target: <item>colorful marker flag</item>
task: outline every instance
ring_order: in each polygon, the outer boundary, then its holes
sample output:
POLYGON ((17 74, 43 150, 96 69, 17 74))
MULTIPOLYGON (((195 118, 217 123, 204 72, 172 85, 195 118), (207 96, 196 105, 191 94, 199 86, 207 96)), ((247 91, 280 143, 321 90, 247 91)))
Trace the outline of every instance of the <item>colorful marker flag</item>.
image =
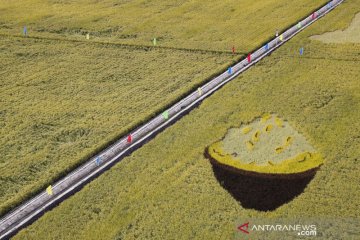
POLYGON ((266 45, 264 47, 266 51, 269 49, 269 46, 267 42, 266 45))
POLYGON ((86 35, 86 39, 89 40, 90 38, 90 36, 88 32, 86 35))
POLYGON ((328 3, 328 8, 330 9, 332 5, 331 6, 331 2, 328 3))
POLYGON ((279 39, 281 40, 279 41, 283 41, 283 35, 280 35, 279 39))
POLYGON ((53 195, 52 187, 50 184, 46 189, 47 194, 51 196, 52 195, 53 195))
POLYGON ((228 69, 228 74, 232 74, 232 68, 230 66, 228 69))
POLYGON ((297 26, 299 30, 302 26, 301 23, 302 22, 299 22, 297 26))
POLYGON ((202 90, 199 86, 198 91, 199 96, 203 95, 202 94, 202 90))
POLYGON ((247 59, 249 64, 251 61, 251 54, 248 54, 247 59))
POLYGON ((156 38, 154 38, 153 41, 153 45, 156 46, 157 42, 156 38))
POLYGON ((169 115, 168 111, 166 111, 162 113, 163 117, 165 118, 163 119, 168 119, 169 115))
POLYGON ((23 35, 26 36, 27 36, 27 28, 28 27, 24 26, 23 31, 23 35))
POLYGON ((232 53, 235 54, 235 47, 233 45, 232 49, 232 53))
POLYGON ((132 137, 130 133, 127 138, 127 142, 130 143, 132 142, 132 137))
POLYGON ((302 46, 300 49, 300 55, 303 55, 304 49, 302 46))
POLYGON ((99 166, 101 162, 101 161, 100 157, 97 157, 96 160, 96 165, 99 166))
POLYGON ((313 20, 316 19, 316 13, 315 11, 312 15, 312 18, 313 20))

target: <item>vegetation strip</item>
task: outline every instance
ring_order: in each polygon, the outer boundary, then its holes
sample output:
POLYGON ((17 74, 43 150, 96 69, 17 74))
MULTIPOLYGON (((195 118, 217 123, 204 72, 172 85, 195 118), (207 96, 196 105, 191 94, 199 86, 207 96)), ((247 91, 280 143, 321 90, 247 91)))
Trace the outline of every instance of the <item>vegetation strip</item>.
POLYGON ((36 197, 6 216, 0 223, 2 225, 0 238, 5 237, 17 230, 30 219, 73 190, 77 187, 76 185, 68 186, 74 179, 83 178, 79 181, 75 181, 78 186, 84 183, 112 162, 114 162, 123 154, 128 150, 134 147, 144 141, 155 132, 168 124, 177 117, 208 96, 227 82, 231 80, 280 46, 296 34, 341 3, 343 1, 333 1, 331 7, 326 6, 317 11, 315 19, 311 16, 303 20, 302 28, 299 29, 295 26, 281 35, 279 39, 274 39, 269 43, 270 49, 266 51, 262 48, 252 54, 246 59, 237 64, 233 67, 234 73, 230 77, 227 71, 222 74, 201 88, 204 94, 199 96, 198 91, 196 91, 170 109, 168 114, 174 114, 168 121, 164 121, 162 115, 155 118, 143 127, 131 134, 133 140, 131 145, 127 147, 127 137, 122 139, 103 153, 99 155, 102 159, 105 157, 105 164, 97 168, 96 161, 97 156, 65 178, 54 185, 53 190, 54 194, 50 196, 43 192, 36 197), (20 214, 24 206, 29 206, 33 208, 27 211, 28 214, 20 214), (45 200, 37 203, 34 200, 41 198, 45 200), (74 176, 81 171, 83 176, 74 176), (124 150, 114 157, 113 156, 120 150, 124 150), (94 166, 95 170, 91 169, 87 169, 87 167, 93 168, 94 166), (151 129, 146 131, 146 126, 151 129), (176 112, 171 112, 175 110, 179 110, 176 112), (14 217, 15 221, 10 219, 14 217), (36 212, 32 212, 34 208, 36 212), (39 204, 42 206, 37 206, 39 204))
MULTIPOLYGON (((92 41, 90 42, 78 39, 71 39, 61 38, 38 36, 26 36, 26 38, 36 39, 39 40, 43 40, 60 41, 65 42, 82 43, 93 44, 106 45, 117 46, 125 48, 142 49, 163 49, 179 51, 191 52, 200 53, 224 54, 227 55, 243 55, 246 53, 230 51, 208 50, 204 49, 189 48, 185 48, 166 46, 155 46, 136 44, 122 43, 114 42, 108 41, 110 42, 100 41, 92 41)), ((0 36, 6 37, 23 38, 22 36, 18 35, 12 35, 8 34, 0 33, 0 36)))

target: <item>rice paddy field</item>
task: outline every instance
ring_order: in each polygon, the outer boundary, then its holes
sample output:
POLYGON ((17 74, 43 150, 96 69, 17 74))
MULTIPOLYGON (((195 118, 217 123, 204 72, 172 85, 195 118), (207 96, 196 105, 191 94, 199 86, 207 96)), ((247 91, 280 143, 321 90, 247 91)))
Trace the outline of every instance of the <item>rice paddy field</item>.
POLYGON ((49 40, 0 37, 1 60, 0 65, 1 90, 0 97, 1 105, 0 114, 1 118, 0 171, 0 213, 24 199, 30 194, 57 178, 108 144, 153 115, 217 71, 223 69, 234 60, 236 56, 203 52, 199 53, 162 49, 141 49, 127 48, 120 46, 77 43, 49 40))
POLYGON ((152 45, 153 38, 157 39, 157 45, 175 48, 201 49, 223 51, 231 51, 233 45, 238 52, 248 52, 257 47, 269 38, 274 36, 276 30, 285 29, 288 25, 309 14, 327 1, 323 0, 303 0, 295 2, 290 2, 286 0, 265 0, 261 1, 241 0, 205 1, 163 0, 122 0, 116 1, 112 0, 96 1, 87 1, 53 0, 49 1, 41 0, 25 0, 21 1, 2 1, 0 5, 0 33, 16 35, 21 35, 24 25, 28 30, 29 36, 38 36, 52 38, 85 39, 85 35, 89 32, 91 41, 113 42, 134 45, 152 45))
POLYGON ((1 128, 0 161, 0 216, 68 172, 126 132, 158 113, 171 103, 224 69, 243 56, 242 52, 253 48, 274 35, 275 29, 282 29, 320 6, 325 2, 304 0, 294 5, 284 1, 267 1, 262 3, 245 0, 240 2, 228 1, 214 3, 189 1, 94 1, 90 4, 86 1, 53 1, 25 0, 21 1, 2 1, 0 5, 0 102, 0 124, 1 128), (154 48, 151 41, 155 35, 158 43, 154 48), (27 37, 23 36, 23 26, 27 27, 27 37), (230 54, 233 44, 236 48, 236 54, 230 54), (272 18, 271 25, 265 18, 272 18), (84 37, 90 32, 90 40, 84 37))
MULTIPOLYGON (((359 0, 347 0, 340 6, 287 43, 241 76, 229 83, 206 100, 197 108, 118 164, 15 236, 14 239, 243 239, 236 227, 251 218, 271 219, 280 218, 316 218, 320 221, 333 220, 331 227, 333 231, 325 236, 320 223, 318 239, 359 239, 360 199, 359 159, 360 153, 360 67, 360 45, 356 43, 326 43, 316 40, 310 40, 311 36, 347 29, 360 9, 359 0), (314 148, 323 155, 325 162, 301 194, 291 201, 272 211, 259 211, 244 207, 229 194, 215 178, 212 166, 204 154, 206 147, 222 138, 229 129, 238 127, 268 112, 280 115, 300 132, 314 148), (300 55, 298 50, 304 46, 304 55, 300 55)), ((261 235, 258 239, 279 239, 279 236, 261 235)))

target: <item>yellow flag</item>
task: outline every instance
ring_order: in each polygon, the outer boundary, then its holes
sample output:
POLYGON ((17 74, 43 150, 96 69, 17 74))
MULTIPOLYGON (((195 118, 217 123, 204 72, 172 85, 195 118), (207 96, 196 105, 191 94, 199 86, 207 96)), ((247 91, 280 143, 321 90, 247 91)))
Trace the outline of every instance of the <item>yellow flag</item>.
POLYGON ((198 88, 198 93, 200 97, 202 94, 202 89, 200 88, 198 88))
POLYGON ((46 189, 47 194, 49 195, 53 195, 52 187, 50 184, 46 189))
POLYGON ((88 32, 86 35, 86 39, 89 40, 90 38, 90 36, 88 32))
POLYGON ((280 41, 283 41, 283 35, 280 35, 279 39, 280 37, 280 41))

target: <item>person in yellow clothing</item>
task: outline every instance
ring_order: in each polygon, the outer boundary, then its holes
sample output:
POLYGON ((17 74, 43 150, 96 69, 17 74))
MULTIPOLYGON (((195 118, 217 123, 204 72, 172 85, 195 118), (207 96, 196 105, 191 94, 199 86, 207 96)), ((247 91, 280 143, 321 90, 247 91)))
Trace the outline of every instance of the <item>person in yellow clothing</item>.
POLYGON ((53 195, 52 187, 50 184, 46 189, 47 194, 51 196, 52 195, 53 195))

